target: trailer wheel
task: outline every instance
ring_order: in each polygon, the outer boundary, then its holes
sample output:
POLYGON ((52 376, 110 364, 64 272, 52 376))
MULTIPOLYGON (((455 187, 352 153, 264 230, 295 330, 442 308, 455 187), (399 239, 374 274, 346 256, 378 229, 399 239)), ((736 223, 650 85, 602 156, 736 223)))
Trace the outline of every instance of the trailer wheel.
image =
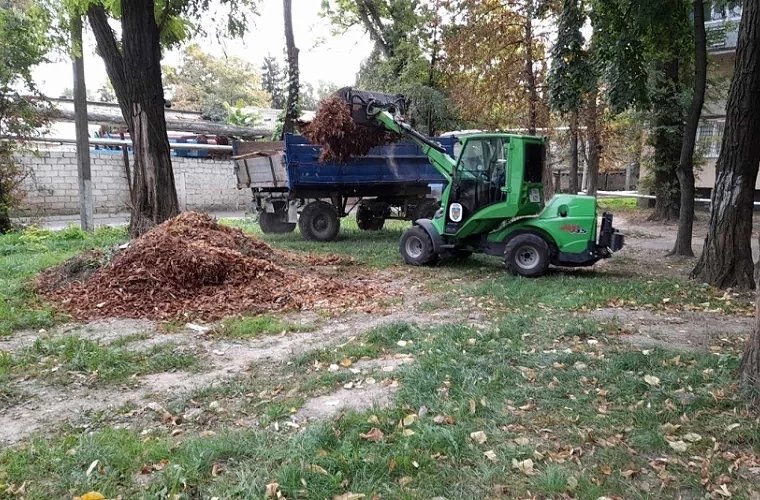
POLYGON ((427 219, 432 220, 440 207, 439 202, 433 199, 428 199, 424 200, 415 208, 413 218, 414 220, 427 219))
POLYGON ((405 262, 410 265, 419 266, 427 266, 436 264, 439 260, 439 256, 434 252, 432 240, 426 231, 422 228, 418 226, 414 226, 406 231, 402 236, 400 243, 400 252, 405 262))
POLYGON ((535 234, 529 233, 523 233, 515 236, 508 242, 505 251, 505 263, 508 270, 513 274, 531 278, 543 275, 549 266, 550 258, 550 248, 546 241, 541 237, 535 234))
POLYGON ((378 217, 371 209, 371 207, 362 204, 357 208, 356 219, 358 228, 363 231, 378 231, 382 229, 384 225, 385 219, 384 217, 378 217))
POLYGON ((318 241, 322 242, 335 240, 338 234, 340 227, 340 222, 337 211, 331 204, 320 201, 316 201, 306 205, 300 216, 298 225, 302 235, 307 241, 318 241))

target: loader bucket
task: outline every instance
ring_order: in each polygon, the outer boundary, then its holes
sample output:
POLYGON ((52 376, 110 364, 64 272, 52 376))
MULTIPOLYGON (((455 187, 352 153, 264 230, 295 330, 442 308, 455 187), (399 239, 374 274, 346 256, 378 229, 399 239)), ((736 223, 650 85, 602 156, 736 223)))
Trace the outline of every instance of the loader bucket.
POLYGON ((363 125, 376 125, 371 115, 372 111, 385 110, 395 114, 397 113, 402 115, 406 113, 407 104, 404 96, 399 94, 395 95, 355 90, 350 87, 346 87, 337 91, 335 94, 347 102, 351 110, 352 119, 358 124, 363 125))

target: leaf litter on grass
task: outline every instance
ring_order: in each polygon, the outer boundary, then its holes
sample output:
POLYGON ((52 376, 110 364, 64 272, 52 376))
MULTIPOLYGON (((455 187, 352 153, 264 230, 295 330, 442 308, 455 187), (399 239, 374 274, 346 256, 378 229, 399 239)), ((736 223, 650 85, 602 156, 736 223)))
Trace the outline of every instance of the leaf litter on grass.
POLYGON ((370 278, 349 280, 321 275, 309 267, 348 264, 353 262, 339 255, 310 256, 275 250, 262 241, 245 234, 239 229, 221 225, 209 215, 187 212, 165 222, 132 242, 109 262, 83 280, 74 279, 64 286, 48 289, 45 284, 51 282, 60 283, 60 268, 55 268, 43 274, 38 281, 41 295, 74 317, 85 320, 107 317, 136 318, 157 320, 192 319, 214 320, 236 313, 259 313, 284 310, 313 309, 338 310, 357 307, 370 308, 389 293, 370 278), (47 274, 57 277, 51 281, 47 274))

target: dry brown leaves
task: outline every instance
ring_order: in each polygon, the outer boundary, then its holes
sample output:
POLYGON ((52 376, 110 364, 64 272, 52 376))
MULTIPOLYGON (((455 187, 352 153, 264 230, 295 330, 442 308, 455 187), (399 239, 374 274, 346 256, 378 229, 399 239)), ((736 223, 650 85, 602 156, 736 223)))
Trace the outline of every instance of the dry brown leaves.
POLYGON ((388 293, 368 280, 347 280, 324 276, 303 267, 345 264, 347 259, 337 256, 310 257, 274 250, 265 243, 245 234, 239 229, 221 225, 207 215, 188 212, 167 221, 135 240, 109 263, 84 280, 71 282, 58 289, 40 287, 40 294, 80 320, 107 317, 140 318, 159 320, 217 319, 236 313, 257 313, 280 310, 315 308, 337 310, 369 305, 375 299, 388 293))
POLYGON ((344 163, 353 157, 366 155, 371 148, 397 141, 401 138, 396 134, 391 133, 379 128, 356 124, 352 118, 349 106, 341 97, 333 96, 322 100, 314 118, 310 123, 300 123, 300 131, 309 141, 322 147, 320 162, 336 161, 344 163))

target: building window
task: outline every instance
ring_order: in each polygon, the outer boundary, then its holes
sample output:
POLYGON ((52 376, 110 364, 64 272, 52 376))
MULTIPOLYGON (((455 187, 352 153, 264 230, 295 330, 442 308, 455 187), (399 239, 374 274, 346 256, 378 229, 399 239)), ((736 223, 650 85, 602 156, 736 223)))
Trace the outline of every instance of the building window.
POLYGON ((721 6, 713 6, 710 13, 711 20, 716 21, 731 19, 736 19, 741 17, 742 8, 741 6, 741 2, 735 1, 730 1, 721 6))
POLYGON ((720 153, 723 134, 725 125, 724 121, 713 120, 702 121, 699 126, 697 133, 697 143, 698 151, 706 158, 718 158, 720 153))

